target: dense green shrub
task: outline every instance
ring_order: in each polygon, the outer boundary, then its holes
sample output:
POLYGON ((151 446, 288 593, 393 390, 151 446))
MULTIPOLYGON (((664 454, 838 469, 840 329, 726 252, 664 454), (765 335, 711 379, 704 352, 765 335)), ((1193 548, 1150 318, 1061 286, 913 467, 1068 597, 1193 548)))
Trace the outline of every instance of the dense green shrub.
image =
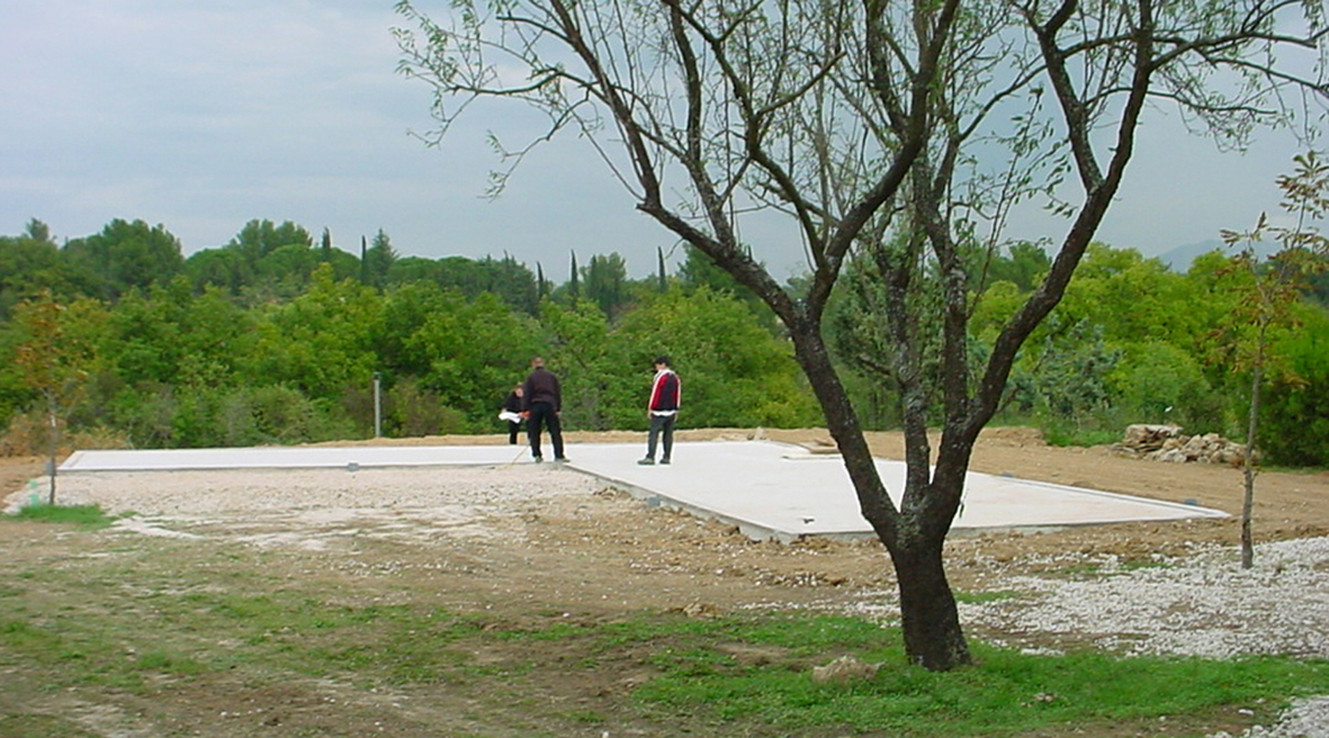
POLYGON ((461 411, 447 405, 439 394, 423 387, 417 379, 406 378, 395 385, 384 397, 383 433, 395 437, 418 437, 432 435, 457 434, 487 430, 478 417, 472 424, 461 411))
POLYGON ((1268 462, 1288 465, 1329 466, 1329 335, 1322 331, 1310 330, 1280 347, 1290 361, 1292 375, 1279 378, 1265 387, 1260 422, 1259 445, 1264 451, 1268 462))
POLYGON ((1114 403, 1121 414, 1136 422, 1157 423, 1176 423, 1192 433, 1221 432, 1225 427, 1223 398, 1211 385, 1202 368, 1192 355, 1176 346, 1159 340, 1130 346, 1110 379, 1113 394, 1118 398, 1114 403))

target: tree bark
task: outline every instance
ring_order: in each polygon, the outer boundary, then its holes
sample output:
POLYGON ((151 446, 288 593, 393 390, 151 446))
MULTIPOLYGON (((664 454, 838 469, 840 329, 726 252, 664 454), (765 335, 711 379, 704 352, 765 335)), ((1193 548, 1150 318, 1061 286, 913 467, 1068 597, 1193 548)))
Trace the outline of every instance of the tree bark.
POLYGON ((58 454, 58 424, 57 403, 54 394, 49 394, 48 399, 48 418, 49 422, 48 433, 48 445, 49 457, 48 461, 49 483, 48 505, 54 506, 56 499, 56 461, 58 454))
MULTIPOLYGON (((827 418, 829 432, 836 441, 843 461, 853 483, 863 515, 888 551, 897 575, 907 661, 933 671, 945 671, 973 662, 961 626, 953 594, 945 574, 942 553, 951 518, 944 513, 950 506, 927 504, 937 499, 926 492, 910 496, 925 503, 908 512, 897 510, 887 493, 847 395, 830 360, 819 329, 804 320, 791 333, 795 351, 827 418)), ((958 500, 959 489, 951 491, 958 500)))
POLYGON ((1241 568, 1252 569, 1254 557, 1253 544, 1253 504, 1255 492, 1255 478, 1256 474, 1254 456, 1256 452, 1256 435, 1258 431, 1258 420, 1263 369, 1265 332, 1265 322, 1261 318, 1257 340, 1257 356, 1252 369, 1251 400, 1250 399, 1246 450, 1243 463, 1244 490, 1241 523, 1241 568))
POLYGON ((907 535, 891 549, 891 556, 897 577, 906 654, 910 662, 931 670, 947 670, 973 662, 960 624, 956 602, 945 574, 942 553, 944 536, 922 534, 918 536, 907 535))

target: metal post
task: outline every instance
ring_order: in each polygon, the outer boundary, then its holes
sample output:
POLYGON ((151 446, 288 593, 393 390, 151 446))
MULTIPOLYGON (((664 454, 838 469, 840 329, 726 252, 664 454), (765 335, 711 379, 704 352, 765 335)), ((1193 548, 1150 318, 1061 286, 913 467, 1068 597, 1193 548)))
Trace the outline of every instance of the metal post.
POLYGON ((59 430, 55 399, 53 394, 49 400, 49 418, 50 422, 49 437, 49 458, 46 471, 49 475, 50 481, 48 504, 54 507, 56 499, 56 461, 58 453, 58 434, 59 430))
POLYGON ((381 438, 381 372, 374 372, 373 377, 374 401, 374 438, 381 438))

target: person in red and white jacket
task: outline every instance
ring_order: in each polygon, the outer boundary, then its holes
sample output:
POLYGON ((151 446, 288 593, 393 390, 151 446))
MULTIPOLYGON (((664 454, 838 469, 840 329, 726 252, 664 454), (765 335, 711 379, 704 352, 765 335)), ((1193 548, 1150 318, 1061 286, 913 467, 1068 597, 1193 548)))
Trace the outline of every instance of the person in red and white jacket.
POLYGON ((673 444, 673 433, 681 398, 681 383, 679 377, 670 367, 668 356, 659 356, 653 362, 656 373, 653 380, 648 407, 650 422, 647 455, 637 463, 644 465, 654 465, 657 441, 662 434, 662 454, 659 464, 670 464, 673 444))

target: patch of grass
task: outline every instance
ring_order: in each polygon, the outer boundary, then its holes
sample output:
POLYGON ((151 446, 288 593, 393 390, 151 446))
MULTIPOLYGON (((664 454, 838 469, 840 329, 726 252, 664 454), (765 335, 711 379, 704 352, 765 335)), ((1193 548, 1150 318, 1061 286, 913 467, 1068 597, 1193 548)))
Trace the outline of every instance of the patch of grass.
POLYGON ((9 519, 53 523, 72 524, 84 529, 99 529, 108 527, 120 516, 109 516, 97 505, 50 505, 49 504, 26 505, 14 513, 1 516, 9 519))
POLYGON ((568 711, 563 714, 565 718, 573 722, 588 725, 601 725, 607 722, 606 717, 599 713, 592 710, 579 709, 568 711))
POLYGON ((696 719, 722 732, 759 724, 782 732, 834 728, 850 731, 915 735, 1015 735, 1075 726, 1108 728, 1122 721, 1154 721, 1163 717, 1212 714, 1232 705, 1280 704, 1287 695, 1316 694, 1329 690, 1329 663, 1270 657, 1226 662, 1191 659, 1120 657, 1100 652, 1082 652, 1061 656, 1031 655, 974 643, 977 665, 941 675, 905 665, 899 633, 859 619, 827 616, 801 617, 765 616, 708 620, 648 618, 575 632, 559 629, 569 639, 588 639, 605 662, 614 660, 609 653, 640 650, 657 675, 634 690, 633 696, 654 718, 674 722, 696 719), (810 679, 811 668, 846 653, 883 665, 875 679, 847 684, 816 684, 810 679), (777 657, 751 661, 734 656, 741 646, 776 648, 777 657))
POLYGON ((140 655, 133 663, 133 668, 141 671, 179 676, 194 676, 205 672, 209 669, 203 664, 191 658, 161 650, 153 650, 140 655))
MULTIPOLYGON (((1271 657, 1222 663, 1197 659, 1121 658, 1091 651, 1060 656, 1031 655, 974 644, 978 666, 941 674, 907 666, 899 649, 880 645, 899 642, 899 633, 876 633, 872 649, 842 648, 829 654, 852 653, 864 661, 884 663, 874 680, 845 684, 815 684, 806 669, 776 664, 758 667, 737 664, 729 652, 710 645, 674 646, 653 661, 662 674, 637 689, 634 697, 653 708, 680 716, 696 713, 718 724, 761 724, 794 731, 835 726, 851 731, 883 731, 893 735, 1015 735, 1065 726, 1109 726, 1120 720, 1145 720, 1210 711, 1223 706, 1281 700, 1288 694, 1322 693, 1329 688, 1329 664, 1271 657)), ((825 624, 800 620, 788 623, 788 635, 803 633, 814 641, 825 624)), ((772 623, 759 621, 743 634, 754 641, 762 640, 772 623)), ((863 627, 852 622, 843 625, 850 632, 863 627)))
POLYGON ((84 729, 70 720, 54 716, 38 714, 19 713, 0 715, 0 736, 42 736, 46 738, 96 738, 98 734, 84 729))
POLYGON ((1116 430, 1077 428, 1071 425, 1055 424, 1050 424, 1042 428, 1046 443, 1051 446, 1058 447, 1088 447, 1113 444, 1121 440, 1121 429, 1116 430))
POLYGON ((1017 592, 1005 590, 999 591, 977 592, 955 592, 954 596, 957 602, 967 604, 982 604, 1012 600, 1020 598, 1021 594, 1017 592))
POLYGON ((1057 569, 1051 573, 1070 578, 1092 578, 1116 576, 1139 570, 1155 568, 1168 568, 1172 564, 1151 558, 1134 558, 1120 561, 1113 567, 1109 568, 1103 564, 1086 562, 1067 566, 1057 569))

